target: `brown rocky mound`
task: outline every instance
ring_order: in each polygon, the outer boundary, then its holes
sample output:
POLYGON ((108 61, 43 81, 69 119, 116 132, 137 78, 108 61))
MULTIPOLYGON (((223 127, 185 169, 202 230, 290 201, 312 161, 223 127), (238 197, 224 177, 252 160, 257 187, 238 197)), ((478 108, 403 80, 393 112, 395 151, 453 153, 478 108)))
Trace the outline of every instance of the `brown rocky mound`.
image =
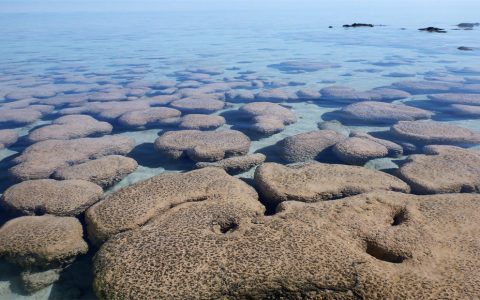
POLYGON ((480 293, 480 278, 474 275, 480 268, 478 257, 480 236, 478 215, 480 195, 453 195, 418 196, 391 192, 377 192, 334 201, 312 203, 284 202, 277 215, 267 217, 259 216, 253 217, 258 211, 250 206, 238 206, 238 198, 232 197, 222 203, 213 199, 181 204, 166 210, 144 226, 119 234, 103 245, 94 260, 94 289, 99 298, 106 299, 336 299, 475 299, 480 293))
POLYGON ((248 154, 243 156, 239 156, 228 158, 215 162, 200 162, 196 163, 195 167, 198 168, 214 167, 224 169, 227 173, 232 174, 236 174, 245 172, 256 166, 260 165, 266 160, 266 156, 260 153, 256 153, 254 154, 248 154))

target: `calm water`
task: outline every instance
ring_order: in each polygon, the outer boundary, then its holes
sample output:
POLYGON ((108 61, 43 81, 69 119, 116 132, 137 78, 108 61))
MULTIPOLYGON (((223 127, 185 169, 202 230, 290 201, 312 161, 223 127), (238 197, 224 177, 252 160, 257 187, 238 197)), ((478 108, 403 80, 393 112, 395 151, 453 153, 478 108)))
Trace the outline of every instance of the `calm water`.
MULTIPOLYGON (((407 9, 386 13, 387 8, 383 6, 379 9, 350 10, 348 6, 314 10, 297 8, 290 10, 263 9, 259 11, 240 10, 236 12, 221 11, 126 13, 0 13, 0 92, 15 90, 15 80, 38 78, 51 83, 56 75, 68 75, 102 74, 116 85, 139 79, 158 80, 175 80, 173 73, 194 66, 208 66, 224 70, 223 74, 212 77, 219 82, 225 77, 241 76, 241 72, 250 71, 266 80, 302 82, 304 86, 288 86, 281 88, 292 92, 304 87, 318 90, 333 84, 343 85, 362 90, 388 85, 395 81, 421 79, 430 75, 448 75, 480 79, 480 51, 459 51, 456 47, 465 46, 480 49, 480 27, 470 30, 454 30, 457 23, 480 21, 469 19, 473 14, 470 10, 452 6, 451 12, 440 3, 441 9, 433 12, 425 5, 416 10, 407 9), (288 73, 268 66, 289 60, 331 63, 339 67, 295 74, 288 73), (385 25, 372 28, 344 29, 340 25, 359 21, 385 25), (437 26, 449 31, 445 34, 417 32, 418 27, 437 26), (472 68, 469 74, 457 72, 465 67, 472 68), (392 77, 391 73, 403 73, 407 78, 392 77)), ((89 262, 91 254, 81 258, 67 270, 58 283, 31 296, 23 295, 18 286, 16 268, 0 260, 0 299, 54 299, 91 298, 89 262)), ((162 129, 152 129, 141 131, 118 131, 134 138, 138 147, 139 169, 114 187, 110 192, 139 180, 167 171, 181 171, 190 168, 190 164, 158 161, 151 145, 162 129)), ((317 103, 297 102, 289 103, 299 118, 298 122, 279 134, 253 141, 251 153, 269 146, 287 136, 316 129, 324 113, 337 109, 341 106, 323 106, 317 103)), ((0 167, 1 193, 9 184, 5 175, 9 159, 23 150, 23 145, 17 145, 0 151, 0 167)), ((480 121, 473 119, 458 119, 447 112, 440 115, 443 121, 451 122, 480 132, 480 121)), ((27 134, 30 129, 51 122, 51 117, 17 130, 22 135, 27 134)), ((392 161, 369 164, 374 168, 391 167, 392 161)), ((389 127, 358 127, 362 130, 384 130, 389 127)), ((423 100, 426 95, 417 95, 402 101, 423 100)), ((240 105, 234 105, 226 110, 236 110, 240 105)), ((251 172, 239 176, 251 177, 251 172)))

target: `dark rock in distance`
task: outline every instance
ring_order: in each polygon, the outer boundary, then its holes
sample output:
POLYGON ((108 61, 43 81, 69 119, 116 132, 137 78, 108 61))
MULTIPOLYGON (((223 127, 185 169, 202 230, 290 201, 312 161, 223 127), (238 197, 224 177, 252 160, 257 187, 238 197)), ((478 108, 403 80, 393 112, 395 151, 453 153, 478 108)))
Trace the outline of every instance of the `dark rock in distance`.
POLYGON ((443 29, 435 27, 428 27, 424 28, 417 29, 420 31, 432 32, 439 33, 446 33, 447 31, 443 29))

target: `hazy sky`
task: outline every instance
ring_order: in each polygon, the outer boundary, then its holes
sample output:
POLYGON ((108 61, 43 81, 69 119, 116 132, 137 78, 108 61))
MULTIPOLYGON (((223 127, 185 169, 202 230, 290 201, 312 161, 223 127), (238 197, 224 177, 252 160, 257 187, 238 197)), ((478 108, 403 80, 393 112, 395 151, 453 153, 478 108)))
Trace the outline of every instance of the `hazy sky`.
POLYGON ((333 0, 216 0, 0 0, 0 12, 25 12, 80 11, 193 11, 200 10, 204 11, 235 10, 259 10, 312 9, 322 10, 329 9, 350 9, 370 7, 380 10, 393 11, 399 9, 403 11, 409 9, 437 12, 441 11, 445 12, 449 11, 453 14, 465 13, 466 16, 475 16, 480 10, 480 0, 333 0))

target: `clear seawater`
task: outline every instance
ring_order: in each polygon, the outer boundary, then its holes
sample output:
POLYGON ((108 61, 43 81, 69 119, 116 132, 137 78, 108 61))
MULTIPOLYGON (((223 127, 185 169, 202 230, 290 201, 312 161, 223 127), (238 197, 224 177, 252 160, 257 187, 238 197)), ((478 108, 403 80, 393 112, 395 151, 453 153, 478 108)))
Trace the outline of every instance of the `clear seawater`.
MULTIPOLYGON (((236 10, 203 8, 195 10, 132 12, 58 12, 0 13, 0 90, 4 89, 8 78, 50 76, 57 73, 68 74, 106 73, 115 81, 115 74, 129 68, 133 71, 130 79, 172 80, 171 73, 193 66, 208 66, 224 70, 224 74, 213 77, 220 81, 225 77, 236 77, 243 71, 254 71, 257 75, 270 80, 303 82, 304 86, 290 86, 282 89, 294 91, 306 87, 318 90, 333 84, 344 85, 362 90, 388 85, 396 81, 422 79, 428 74, 463 76, 480 79, 480 27, 470 31, 454 30, 459 22, 478 22, 480 18, 469 6, 464 8, 459 4, 437 1, 417 5, 413 2, 396 8, 380 3, 372 5, 341 1, 336 4, 294 5, 292 0, 291 8, 273 3, 269 5, 246 7, 236 10), (333 63, 341 66, 312 72, 290 74, 267 66, 290 60, 333 63), (369 28, 344 29, 341 25, 354 22, 366 22, 384 26, 369 28), (418 32, 419 27, 435 26, 447 29, 445 34, 418 32), (476 69, 479 73, 461 74, 450 71, 466 67, 476 69), (393 72, 406 73, 410 77, 400 78, 387 76, 393 72), (458 51, 459 46, 477 47, 477 51, 458 51)), ((25 295, 18 285, 18 269, 0 259, 0 299, 92 299, 90 266, 91 254, 78 259, 64 274, 59 282, 30 296, 25 295)), ((117 133, 134 138, 138 147, 139 168, 114 187, 109 192, 163 172, 187 171, 192 165, 182 162, 167 162, 159 160, 151 145, 162 129, 150 129, 142 131, 124 131, 117 133)), ((285 131, 266 138, 252 141, 251 152, 259 151, 288 136, 316 129, 324 113, 335 110, 342 106, 324 106, 320 103, 296 102, 288 103, 297 115, 298 122, 287 127, 285 131)), ((8 186, 6 174, 10 159, 23 150, 21 146, 0 150, 0 193, 8 186)), ((453 117, 446 120, 480 133, 480 119, 457 119, 453 117)), ((46 119, 18 130, 21 135, 26 135, 31 128, 51 122, 46 119)), ((393 161, 381 161, 368 164, 373 168, 392 167, 393 161)), ((385 130, 389 127, 362 127, 356 128, 365 131, 385 130)), ((425 96, 419 95, 402 101, 423 100, 425 96)), ((247 172, 239 177, 251 177, 253 172, 247 172)), ((240 105, 236 104, 225 111, 237 109, 240 105)))

